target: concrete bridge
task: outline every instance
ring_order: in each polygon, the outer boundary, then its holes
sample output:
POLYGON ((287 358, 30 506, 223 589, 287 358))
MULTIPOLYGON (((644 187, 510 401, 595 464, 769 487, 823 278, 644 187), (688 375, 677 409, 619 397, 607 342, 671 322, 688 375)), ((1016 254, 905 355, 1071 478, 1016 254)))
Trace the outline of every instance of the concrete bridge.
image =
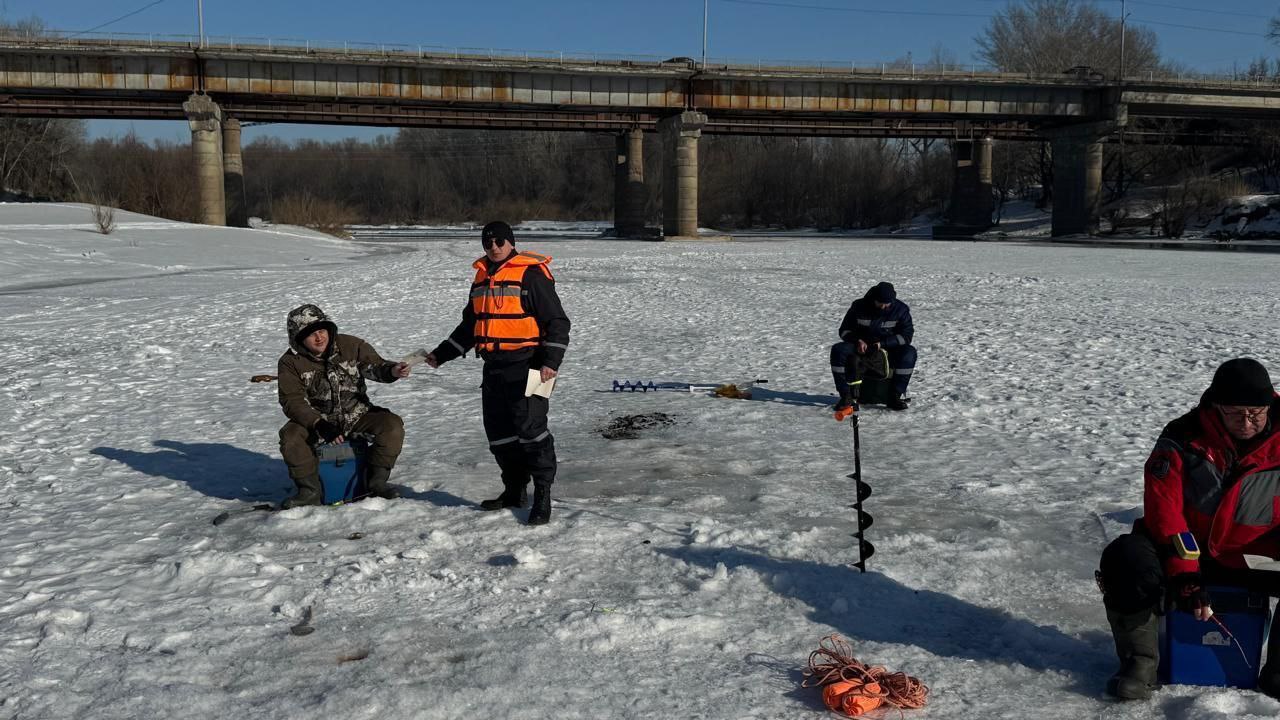
POLYGON ((1054 151, 1054 235, 1095 230, 1101 183, 1102 144, 1123 135, 1125 142, 1240 143, 1248 140, 1220 129, 1220 120, 1238 118, 1280 118, 1280 88, 1243 83, 1141 79, 1111 84, 1087 73, 1053 76, 884 68, 790 68, 724 65, 701 68, 689 59, 588 61, 561 58, 433 54, 421 51, 364 51, 335 48, 149 43, 34 38, 29 40, 0 40, 0 114, 30 117, 186 119, 191 128, 204 223, 245 223, 239 124, 241 120, 411 127, 602 131, 617 134, 616 225, 623 236, 642 232, 644 198, 642 154, 644 133, 658 133, 664 154, 664 234, 671 237, 697 234, 697 144, 702 134, 793 135, 837 137, 934 137, 952 141, 957 173, 950 220, 959 226, 980 227, 991 223, 991 149, 993 140, 1051 140, 1054 151))

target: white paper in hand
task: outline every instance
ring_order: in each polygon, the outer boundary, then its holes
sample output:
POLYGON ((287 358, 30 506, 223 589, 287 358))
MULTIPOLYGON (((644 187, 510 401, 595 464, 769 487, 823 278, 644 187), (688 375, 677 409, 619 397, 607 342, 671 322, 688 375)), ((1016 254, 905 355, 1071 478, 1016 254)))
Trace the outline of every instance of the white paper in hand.
POLYGON ((415 366, 424 362, 429 354, 427 350, 423 349, 420 349, 400 359, 400 362, 410 367, 415 366))
POLYGON ((530 369, 528 373, 526 386, 524 394, 525 397, 536 395, 546 398, 550 398, 556 382, 556 377, 551 378, 544 383, 541 379, 541 375, 540 370, 530 369))
POLYGON ((1252 570, 1275 572, 1280 571, 1280 561, 1266 556, 1245 554, 1244 559, 1248 568, 1252 570))

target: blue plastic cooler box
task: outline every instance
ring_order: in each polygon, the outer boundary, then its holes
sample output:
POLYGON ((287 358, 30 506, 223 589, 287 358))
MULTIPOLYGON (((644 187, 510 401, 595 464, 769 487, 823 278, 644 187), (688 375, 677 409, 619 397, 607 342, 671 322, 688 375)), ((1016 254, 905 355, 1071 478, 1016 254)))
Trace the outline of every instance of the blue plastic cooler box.
POLYGON ((365 444, 348 442, 337 444, 322 444, 316 447, 316 453, 319 464, 319 472, 323 489, 323 504, 332 504, 349 501, 365 495, 365 444))
POLYGON ((1185 611, 1173 610, 1166 615, 1161 628, 1160 681, 1167 684, 1230 687, 1249 689, 1256 688, 1268 623, 1269 597, 1237 587, 1209 586, 1215 618, 1222 622, 1239 643, 1233 642, 1213 620, 1199 621, 1185 611))

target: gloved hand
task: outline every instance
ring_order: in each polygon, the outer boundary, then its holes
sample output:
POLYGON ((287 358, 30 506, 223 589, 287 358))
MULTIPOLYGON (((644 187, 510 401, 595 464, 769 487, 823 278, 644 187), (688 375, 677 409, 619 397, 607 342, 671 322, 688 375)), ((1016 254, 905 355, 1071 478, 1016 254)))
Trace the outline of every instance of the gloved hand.
POLYGON ((322 419, 315 424, 314 429, 319 436, 326 442, 332 442, 341 437, 343 433, 341 428, 335 424, 325 419, 322 419))
POLYGON ((1199 573, 1182 573, 1171 578, 1169 585, 1171 598, 1177 607, 1194 615, 1199 619, 1207 619, 1210 614, 1211 598, 1208 592, 1204 587, 1199 573))

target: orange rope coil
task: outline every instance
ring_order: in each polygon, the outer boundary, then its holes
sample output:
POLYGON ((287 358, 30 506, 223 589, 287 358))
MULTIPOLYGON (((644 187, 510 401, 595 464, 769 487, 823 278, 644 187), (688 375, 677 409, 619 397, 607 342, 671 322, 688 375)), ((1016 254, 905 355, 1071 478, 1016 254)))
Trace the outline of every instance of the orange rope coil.
POLYGON ((831 710, 849 717, 857 717, 885 705, 898 709, 901 716, 903 709, 917 709, 926 705, 929 689, 921 681, 902 672, 890 672, 879 666, 867 666, 853 657, 851 643, 837 635, 830 635, 820 641, 819 648, 810 654, 808 669, 804 671, 803 687, 822 687, 824 704, 831 710))

